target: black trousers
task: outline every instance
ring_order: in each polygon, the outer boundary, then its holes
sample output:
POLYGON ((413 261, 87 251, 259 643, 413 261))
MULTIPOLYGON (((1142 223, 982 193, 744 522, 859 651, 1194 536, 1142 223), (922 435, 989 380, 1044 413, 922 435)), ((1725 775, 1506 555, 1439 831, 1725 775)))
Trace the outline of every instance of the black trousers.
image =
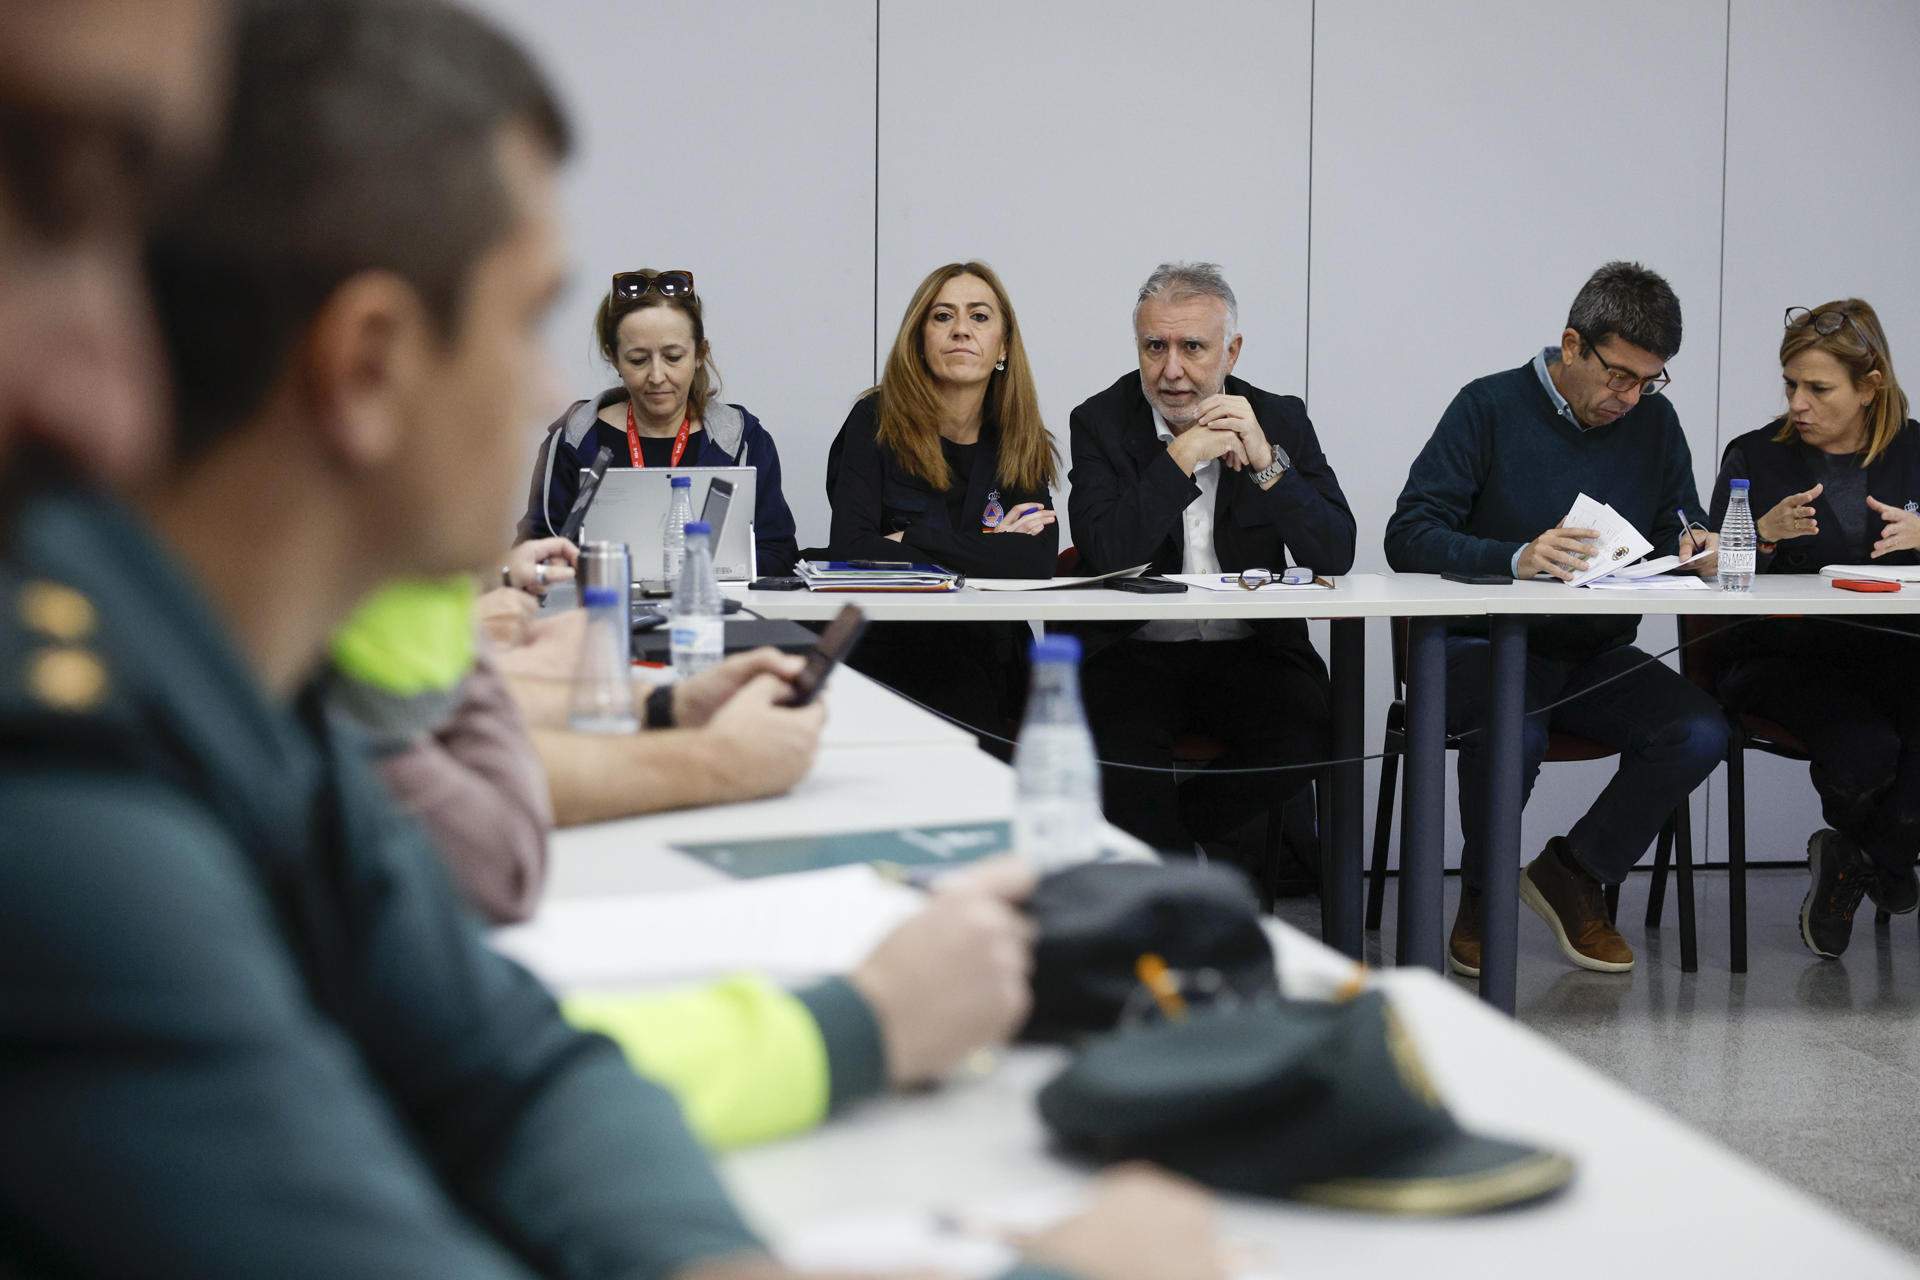
MULTIPOLYGON (((1325 762, 1330 752, 1329 687, 1315 659, 1280 655, 1258 640, 1151 642, 1125 638, 1093 656, 1083 667, 1083 696, 1101 759, 1171 770, 1173 742, 1182 734, 1202 734, 1222 741, 1230 750, 1212 769, 1252 768, 1325 762)), ((1177 786, 1173 773, 1111 767, 1102 771, 1106 819, 1156 848, 1189 854, 1195 841, 1225 836, 1314 781, 1313 769, 1233 776, 1202 770, 1177 786)))
POLYGON ((1004 760, 1011 758, 1011 747, 995 738, 1013 738, 1029 683, 1030 628, 1018 623, 877 623, 869 626, 847 661, 853 669, 960 722, 975 733, 980 746, 1004 760))
MULTIPOLYGON (((1547 749, 1550 730, 1556 729, 1593 740, 1621 752, 1617 773, 1566 837, 1577 861, 1602 883, 1619 884, 1645 851, 1671 812, 1725 757, 1727 722, 1718 704, 1700 688, 1635 647, 1622 646, 1581 661, 1529 654, 1524 705, 1529 710, 1579 694, 1546 715, 1526 715, 1522 735, 1522 805, 1527 801, 1547 749)), ((1463 837, 1462 880, 1478 891, 1486 861, 1486 705, 1491 654, 1487 638, 1453 635, 1447 639, 1447 725, 1450 735, 1476 730, 1462 741, 1458 763, 1458 799, 1463 837)))
POLYGON ((1819 629, 1823 643, 1800 654, 1761 654, 1736 661, 1721 682, 1721 693, 1731 708, 1772 720, 1798 737, 1810 750, 1810 777, 1820 798, 1825 822, 1858 844, 1884 873, 1903 875, 1914 866, 1920 846, 1920 691, 1910 674, 1920 653, 1920 639, 1877 635, 1830 624, 1819 629))

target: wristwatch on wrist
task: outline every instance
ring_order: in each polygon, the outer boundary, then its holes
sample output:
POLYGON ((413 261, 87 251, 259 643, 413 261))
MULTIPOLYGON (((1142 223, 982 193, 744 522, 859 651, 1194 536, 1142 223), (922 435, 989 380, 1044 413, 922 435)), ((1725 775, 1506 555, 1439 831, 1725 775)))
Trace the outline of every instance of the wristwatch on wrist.
POLYGON ((1273 459, 1267 467, 1255 473, 1251 478, 1257 486, 1264 486, 1284 472, 1290 465, 1290 459, 1284 449, 1275 444, 1270 446, 1273 452, 1273 459))

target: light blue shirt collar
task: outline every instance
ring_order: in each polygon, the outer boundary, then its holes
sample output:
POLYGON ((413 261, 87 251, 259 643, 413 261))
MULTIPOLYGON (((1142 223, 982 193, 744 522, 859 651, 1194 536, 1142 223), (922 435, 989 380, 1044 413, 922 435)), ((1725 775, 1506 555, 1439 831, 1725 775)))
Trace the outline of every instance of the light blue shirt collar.
POLYGON ((1578 419, 1550 376, 1549 365, 1559 357, 1560 347, 1550 346, 1542 349, 1532 362, 1534 370, 1544 390, 1555 407, 1557 414, 1584 431, 1585 427, 1578 419))

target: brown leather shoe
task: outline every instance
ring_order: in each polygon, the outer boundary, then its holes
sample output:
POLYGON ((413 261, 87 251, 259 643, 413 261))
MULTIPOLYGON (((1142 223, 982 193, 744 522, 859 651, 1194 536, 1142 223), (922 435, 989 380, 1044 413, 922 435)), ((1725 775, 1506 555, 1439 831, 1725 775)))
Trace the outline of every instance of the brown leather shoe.
POLYGON ((1519 897, 1550 926, 1565 957, 1580 967, 1599 972, 1627 972, 1633 968, 1634 955, 1627 942, 1608 919, 1600 883, 1572 861, 1563 837, 1555 837, 1524 871, 1519 884, 1519 897))
POLYGON ((1479 978, 1482 952, 1479 898, 1478 893, 1463 886, 1448 945, 1448 965, 1454 973, 1471 978, 1479 978))

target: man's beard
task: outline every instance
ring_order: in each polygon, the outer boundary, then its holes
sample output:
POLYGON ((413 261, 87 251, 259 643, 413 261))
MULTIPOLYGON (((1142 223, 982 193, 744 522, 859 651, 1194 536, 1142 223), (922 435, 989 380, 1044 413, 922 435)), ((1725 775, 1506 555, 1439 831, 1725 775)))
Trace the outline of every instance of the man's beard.
POLYGON ((1172 412, 1158 399, 1155 390, 1143 373, 1141 383, 1143 394, 1151 406, 1168 426, 1178 432, 1192 425, 1199 416, 1203 402, 1224 391, 1224 378, 1210 390, 1197 387, 1186 408, 1178 413, 1172 412))

